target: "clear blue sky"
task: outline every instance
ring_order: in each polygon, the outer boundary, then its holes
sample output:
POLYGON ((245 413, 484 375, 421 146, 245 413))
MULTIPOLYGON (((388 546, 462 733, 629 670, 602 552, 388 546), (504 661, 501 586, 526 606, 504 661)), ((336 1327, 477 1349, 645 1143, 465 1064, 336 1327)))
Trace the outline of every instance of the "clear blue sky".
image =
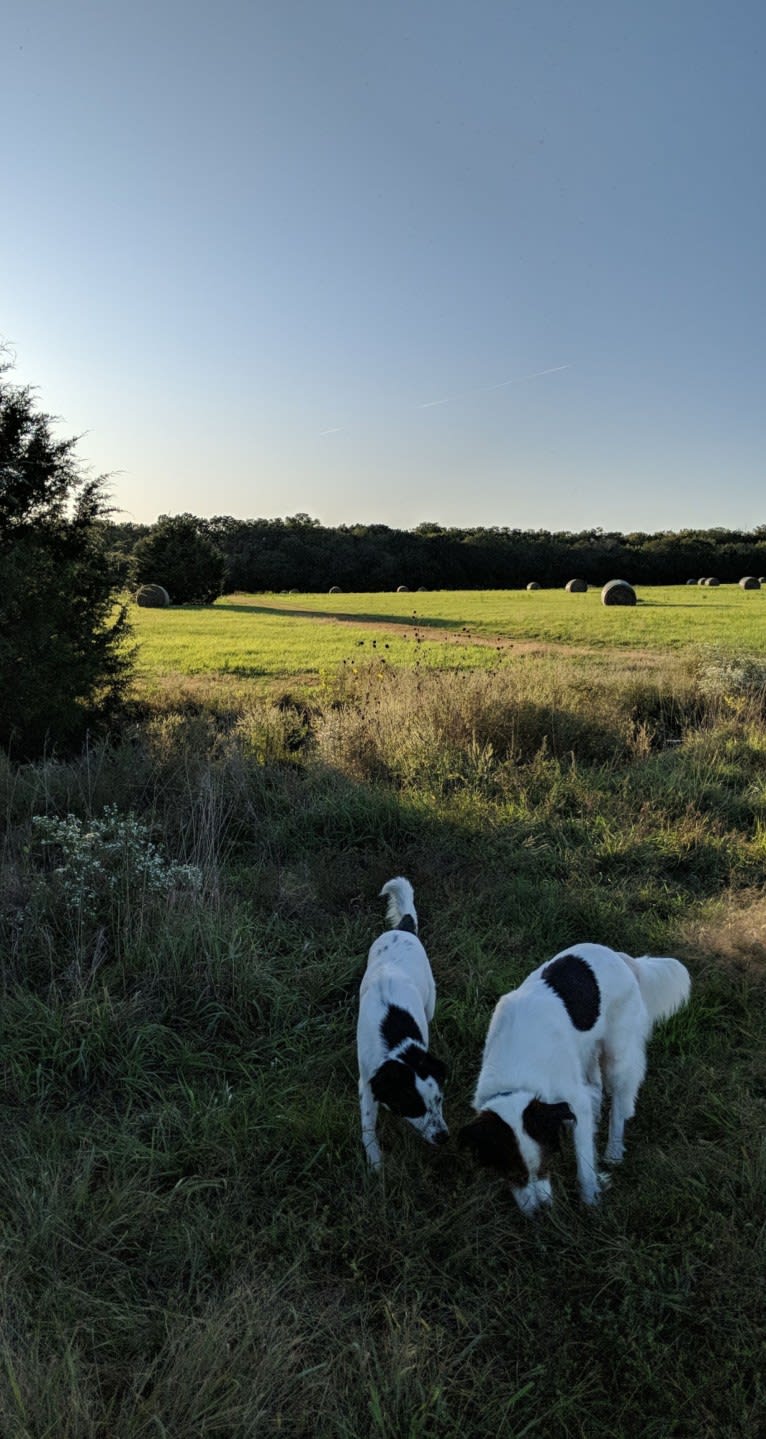
POLYGON ((765 131, 766 7, 757 0, 358 0, 6 0, 1 8, 0 97, 3 124, 0 331, 16 353, 18 379, 33 382, 94 469, 113 472, 113 499, 129 518, 151 522, 160 512, 257 516, 309 512, 327 522, 502 524, 522 527, 651 529, 766 523, 765 131))

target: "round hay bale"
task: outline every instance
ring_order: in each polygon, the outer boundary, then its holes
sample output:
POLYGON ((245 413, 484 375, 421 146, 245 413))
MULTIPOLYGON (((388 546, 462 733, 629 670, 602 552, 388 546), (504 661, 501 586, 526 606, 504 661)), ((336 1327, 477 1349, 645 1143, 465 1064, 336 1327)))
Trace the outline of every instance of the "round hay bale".
POLYGON ((566 583, 565 590, 569 593, 586 593, 588 589, 587 583, 583 580, 578 578, 575 578, 566 583))
POLYGON ((290 589, 288 592, 289 595, 297 595, 300 593, 299 590, 295 589, 290 589))
POLYGON ((713 577, 708 577, 705 581, 706 586, 711 587, 719 587, 720 582, 717 578, 713 577))
POLYGON ((426 587, 422 585, 420 587, 419 585, 417 592, 427 592, 427 587, 426 587))
POLYGON ((163 586, 156 584, 146 584, 139 587, 135 596, 135 603, 141 607, 163 608, 169 606, 170 602, 169 594, 163 586))
POLYGON ((409 593, 409 587, 405 585, 398 585, 396 593, 409 593))
POLYGON ((687 586, 692 585, 696 585, 701 582, 694 579, 689 579, 685 582, 687 586))
POLYGON ((617 579, 609 582, 602 588, 601 599, 602 604, 609 606, 616 605, 631 606, 636 604, 636 594, 632 587, 625 581, 617 579))
POLYGON ((332 586, 329 591, 330 595, 338 594, 342 593, 342 592, 339 586, 332 586))
POLYGON ((696 582, 700 586, 705 586, 707 583, 707 579, 705 578, 701 578, 696 582))
POLYGON ((540 589, 539 583, 534 581, 530 581, 526 587, 527 591, 535 591, 540 589))
POLYGON ((760 578, 759 576, 759 581, 762 586, 766 584, 766 576, 761 576, 760 578))
POLYGON ((761 588, 761 582, 759 578, 752 576, 747 576, 740 579, 739 584, 740 587, 745 590, 756 590, 761 588))

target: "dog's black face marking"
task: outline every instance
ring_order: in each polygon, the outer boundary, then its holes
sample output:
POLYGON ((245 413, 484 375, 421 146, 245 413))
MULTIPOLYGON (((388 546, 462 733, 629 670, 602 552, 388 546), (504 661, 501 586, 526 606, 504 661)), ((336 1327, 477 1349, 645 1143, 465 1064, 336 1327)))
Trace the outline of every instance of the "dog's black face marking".
POLYGON ((389 1051, 395 1048, 407 1039, 413 1040, 422 1045, 424 1041, 421 1031, 417 1023, 408 1011, 396 1005, 389 1005, 381 1022, 381 1033, 384 1043, 389 1051))
POLYGON ((578 956, 568 954, 553 961, 543 969, 542 978, 562 1001, 575 1028, 583 1032, 589 1030, 595 1025, 600 1013, 600 990, 593 971, 588 963, 578 956))
POLYGON ((536 1141, 546 1153, 554 1153, 560 1151, 560 1140, 563 1129, 575 1122, 575 1114, 566 1102, 548 1103, 534 1098, 523 1112, 522 1120, 524 1128, 531 1138, 536 1141))
POLYGON ((459 1147, 470 1147, 479 1165, 495 1168, 508 1177, 512 1185, 523 1189, 529 1182, 529 1172, 521 1154, 516 1136, 512 1128, 493 1111, 483 1109, 476 1118, 459 1131, 459 1147))
POLYGON ((417 933, 417 928, 414 919, 411 915, 404 915, 396 927, 398 930, 413 933, 417 933))
POLYGON ((371 1076, 370 1085, 375 1100, 384 1105, 393 1113, 404 1118, 420 1118, 426 1115, 426 1106, 416 1087, 414 1070, 407 1065, 397 1060, 388 1060, 371 1076))

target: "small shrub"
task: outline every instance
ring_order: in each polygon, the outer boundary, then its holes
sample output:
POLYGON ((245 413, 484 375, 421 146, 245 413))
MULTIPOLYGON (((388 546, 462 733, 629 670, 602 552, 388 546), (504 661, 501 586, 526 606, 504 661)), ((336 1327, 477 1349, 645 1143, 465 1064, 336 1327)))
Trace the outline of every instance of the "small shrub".
POLYGON ((753 656, 712 655, 700 669, 698 680, 699 691, 705 697, 725 701, 728 707, 739 708, 742 701, 754 701, 759 709, 766 707, 766 660, 753 656))
POLYGON ((52 877, 65 908, 78 921, 110 923, 115 900, 153 895, 167 895, 178 889, 194 892, 200 888, 201 874, 197 867, 169 861, 151 839, 147 826, 132 813, 120 814, 115 805, 106 805, 100 818, 86 820, 69 813, 66 817, 33 816, 32 825, 36 842, 55 859, 52 877))

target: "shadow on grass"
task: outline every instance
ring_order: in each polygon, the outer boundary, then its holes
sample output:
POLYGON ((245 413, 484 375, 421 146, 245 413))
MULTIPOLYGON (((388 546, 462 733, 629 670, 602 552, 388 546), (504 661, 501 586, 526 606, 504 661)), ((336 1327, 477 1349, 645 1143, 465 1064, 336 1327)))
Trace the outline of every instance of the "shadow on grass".
MULTIPOLYGON (((350 624, 359 623, 374 623, 409 628, 438 628, 453 630, 463 627, 470 628, 469 622, 463 618, 447 619, 420 616, 414 610, 409 617, 392 614, 380 614, 372 612, 343 612, 254 604, 239 604, 217 603, 215 609, 250 614, 262 614, 280 617, 322 619, 350 624)), ((207 609, 211 607, 197 607, 207 609)))

